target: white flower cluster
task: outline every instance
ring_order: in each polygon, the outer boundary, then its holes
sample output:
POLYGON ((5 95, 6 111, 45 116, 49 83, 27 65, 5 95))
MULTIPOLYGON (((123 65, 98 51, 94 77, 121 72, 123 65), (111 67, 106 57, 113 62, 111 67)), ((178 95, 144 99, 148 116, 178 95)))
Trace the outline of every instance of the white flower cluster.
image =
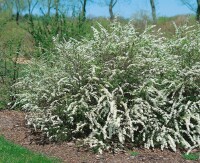
POLYGON ((148 28, 142 33, 137 33, 131 22, 124 26, 115 20, 110 28, 106 29, 100 25, 98 29, 94 28, 94 35, 92 39, 88 40, 84 38, 79 41, 72 39, 68 41, 59 42, 54 37, 55 47, 55 51, 47 62, 42 60, 34 62, 26 71, 27 76, 23 78, 14 86, 20 90, 16 95, 17 99, 15 106, 21 106, 24 110, 28 111, 27 118, 28 124, 45 132, 50 139, 57 140, 61 138, 68 140, 82 138, 85 144, 89 144, 91 148, 106 149, 115 144, 122 147, 129 143, 136 145, 143 145, 147 148, 161 147, 161 149, 170 148, 176 152, 177 147, 190 150, 200 146, 200 32, 200 28, 198 25, 194 27, 182 26, 184 27, 176 27, 176 34, 171 38, 165 38, 160 34, 155 32, 153 27, 148 28))

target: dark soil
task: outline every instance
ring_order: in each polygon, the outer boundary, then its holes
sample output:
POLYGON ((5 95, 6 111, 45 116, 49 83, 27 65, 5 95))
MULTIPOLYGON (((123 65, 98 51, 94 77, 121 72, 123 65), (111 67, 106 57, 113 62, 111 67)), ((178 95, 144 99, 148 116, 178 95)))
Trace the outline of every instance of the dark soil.
POLYGON ((187 161, 182 158, 179 151, 175 153, 167 150, 162 151, 157 149, 155 150, 133 149, 134 152, 138 152, 140 154, 134 157, 130 155, 130 151, 122 152, 115 154, 109 153, 105 153, 102 155, 98 155, 84 149, 80 149, 72 142, 66 142, 59 144, 52 143, 50 144, 40 145, 37 141, 37 135, 33 135, 30 129, 26 127, 25 122, 25 115, 23 112, 13 111, 3 110, 5 111, 0 111, 0 135, 4 135, 6 139, 10 140, 17 144, 19 144, 29 149, 34 151, 43 153, 49 156, 60 158, 63 162, 74 163, 177 163, 196 162, 200 161, 187 161))

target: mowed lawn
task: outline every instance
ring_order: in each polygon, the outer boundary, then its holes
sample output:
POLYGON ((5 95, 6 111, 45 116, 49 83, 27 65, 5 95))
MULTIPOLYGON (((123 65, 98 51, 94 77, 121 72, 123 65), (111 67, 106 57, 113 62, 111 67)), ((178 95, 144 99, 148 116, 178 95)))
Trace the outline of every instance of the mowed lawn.
POLYGON ((53 158, 48 158, 48 157, 41 154, 34 153, 27 149, 18 145, 13 144, 13 143, 8 141, 3 138, 5 137, 0 136, 0 163, 57 163, 62 162, 57 159, 53 158))

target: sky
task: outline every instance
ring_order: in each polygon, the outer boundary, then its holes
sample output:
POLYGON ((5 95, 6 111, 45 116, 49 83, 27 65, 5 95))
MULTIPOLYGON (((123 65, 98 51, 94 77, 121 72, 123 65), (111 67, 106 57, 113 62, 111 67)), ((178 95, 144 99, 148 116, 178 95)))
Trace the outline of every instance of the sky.
MULTIPOLYGON (((151 14, 151 9, 150 5, 149 0, 117 0, 119 1, 114 8, 114 13, 117 15, 122 16, 126 18, 130 18, 142 11, 151 14)), ((184 14, 194 14, 194 12, 193 12, 184 5, 182 4, 181 0, 155 0, 157 12, 157 16, 172 16, 184 14)), ((87 16, 92 17, 100 16, 109 17, 108 7, 104 5, 93 4, 89 4, 87 8, 87 16)), ((191 2, 194 1, 194 5, 196 0, 190 0, 191 2)))

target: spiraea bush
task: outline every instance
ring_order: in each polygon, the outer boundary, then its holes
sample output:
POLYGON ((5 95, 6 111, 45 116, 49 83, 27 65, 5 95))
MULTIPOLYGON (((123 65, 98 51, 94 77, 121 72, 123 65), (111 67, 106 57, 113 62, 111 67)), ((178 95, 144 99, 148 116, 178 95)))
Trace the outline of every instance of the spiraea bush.
POLYGON ((137 33, 131 22, 122 26, 119 22, 114 21, 110 28, 106 29, 101 25, 97 28, 93 28, 93 38, 89 40, 85 38, 79 41, 74 39, 67 41, 59 42, 54 37, 55 51, 52 55, 50 60, 42 60, 33 62, 25 71, 27 75, 21 79, 14 85, 20 91, 16 95, 17 99, 14 107, 21 106, 23 110, 27 111, 26 117, 28 124, 36 129, 40 129, 48 136, 50 140, 72 140, 81 139, 87 145, 100 151, 114 147, 122 147, 128 144, 143 146, 146 148, 160 147, 162 149, 169 148, 175 151, 179 147, 187 149, 189 151, 200 146, 200 38, 200 26, 190 27, 186 26, 180 27, 176 27, 176 34, 170 39, 162 36, 159 31, 154 31, 154 27, 147 27, 143 33, 137 33))

